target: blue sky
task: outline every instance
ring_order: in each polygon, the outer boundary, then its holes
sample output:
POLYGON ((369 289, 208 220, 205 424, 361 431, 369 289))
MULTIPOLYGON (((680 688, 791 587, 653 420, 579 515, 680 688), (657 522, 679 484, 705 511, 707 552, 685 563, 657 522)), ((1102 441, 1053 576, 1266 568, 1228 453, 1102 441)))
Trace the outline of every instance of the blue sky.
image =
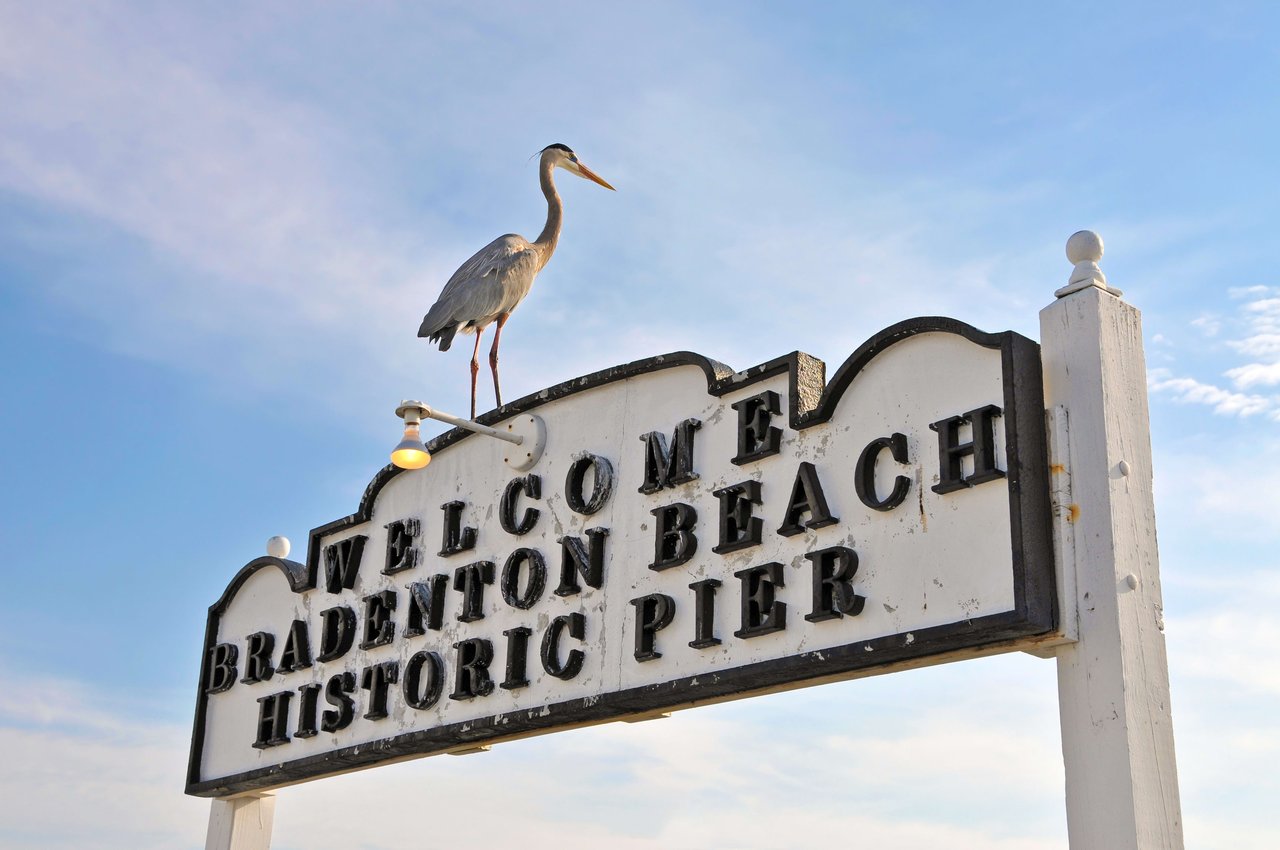
MULTIPOLYGON (((567 222, 558 253, 503 334, 503 382, 512 397, 635 357, 691 348, 741 368, 798 348, 835 364, 876 330, 911 315, 938 314, 1038 337, 1037 313, 1066 281, 1065 237, 1087 226, 1107 240, 1103 271, 1144 313, 1174 717, 1188 847, 1273 848, 1280 685, 1275 467, 1280 460, 1280 284, 1275 269, 1280 149, 1278 14, 1268 4, 760 4, 313 4, 0 3, 0 397, 4 398, 1 516, 6 592, 0 596, 2 847, 202 847, 207 804, 180 794, 205 609, 274 533, 302 542, 308 529, 350 512, 398 434, 391 410, 406 395, 466 412, 466 345, 442 355, 414 337, 418 321, 456 265, 500 232, 537 233, 545 213, 529 154, 561 141, 619 189, 616 194, 562 176, 567 222)), ((481 796, 495 835, 522 830, 533 847, 780 847, 798 822, 879 847, 1066 847, 1052 663, 1017 654, 497 747, 484 757, 433 759, 303 786, 280 795, 277 848, 443 846, 467 835, 466 801, 481 796), (596 810, 557 814, 550 773, 563 795, 595 798, 596 810), (329 814, 341 799, 384 821, 374 830, 329 814)))

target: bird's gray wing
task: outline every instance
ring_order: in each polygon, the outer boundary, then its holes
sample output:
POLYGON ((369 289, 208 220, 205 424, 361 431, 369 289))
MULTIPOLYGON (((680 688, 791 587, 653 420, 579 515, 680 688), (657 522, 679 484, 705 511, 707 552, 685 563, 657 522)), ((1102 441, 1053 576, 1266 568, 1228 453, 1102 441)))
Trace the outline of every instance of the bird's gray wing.
MULTIPOLYGON (((434 339, 447 335, 450 339, 458 327, 467 322, 477 322, 511 310, 528 291, 537 270, 537 254, 524 238, 514 234, 508 234, 494 240, 470 258, 453 274, 424 318, 417 335, 434 339)), ((448 341, 443 341, 442 350, 447 349, 448 341)))

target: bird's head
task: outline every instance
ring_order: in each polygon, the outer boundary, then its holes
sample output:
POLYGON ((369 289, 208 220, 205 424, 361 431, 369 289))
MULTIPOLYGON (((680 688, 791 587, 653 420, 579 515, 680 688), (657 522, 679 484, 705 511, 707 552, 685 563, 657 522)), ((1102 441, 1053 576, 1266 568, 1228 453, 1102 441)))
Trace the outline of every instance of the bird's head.
POLYGON ((594 182, 613 191, 614 187, 581 163, 575 153, 568 146, 558 143, 545 147, 541 153, 543 163, 549 162, 555 167, 560 167, 571 173, 594 182))

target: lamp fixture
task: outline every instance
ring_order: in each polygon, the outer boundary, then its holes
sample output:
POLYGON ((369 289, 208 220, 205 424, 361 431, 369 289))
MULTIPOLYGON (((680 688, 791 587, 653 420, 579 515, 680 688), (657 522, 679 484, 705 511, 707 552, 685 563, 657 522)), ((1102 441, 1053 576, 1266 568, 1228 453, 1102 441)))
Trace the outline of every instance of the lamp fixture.
POLYGON ((417 402, 405 401, 396 410, 397 416, 403 419, 405 424, 403 438, 390 454, 392 464, 403 469, 422 469, 430 463, 431 457, 421 439, 420 432, 421 417, 430 410, 417 402))
POLYGON ((434 409, 419 401, 405 399, 396 409, 396 415, 405 421, 404 439, 391 451, 391 462, 401 469, 419 469, 429 465, 431 457, 420 437, 420 423, 423 418, 429 418, 503 441, 511 445, 504 457, 505 464, 516 471, 528 471, 539 461, 545 448, 546 438, 545 424, 540 417, 528 413, 515 416, 498 428, 490 427, 434 409))

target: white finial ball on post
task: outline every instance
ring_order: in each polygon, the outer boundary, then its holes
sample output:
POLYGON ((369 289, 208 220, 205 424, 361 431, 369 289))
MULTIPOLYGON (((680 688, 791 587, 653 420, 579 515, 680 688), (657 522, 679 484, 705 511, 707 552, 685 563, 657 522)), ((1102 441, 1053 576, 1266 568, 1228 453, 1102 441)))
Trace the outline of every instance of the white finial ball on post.
POLYGON ((1095 231, 1081 230, 1069 237, 1066 246, 1066 256, 1074 267, 1068 284, 1055 292, 1055 296, 1060 298, 1091 287, 1096 287, 1117 297, 1122 295, 1122 291, 1109 285, 1098 264, 1104 253, 1103 239, 1095 231))
POLYGON ((283 559, 287 557, 291 549, 291 544, 287 537, 277 535, 270 538, 266 544, 266 549, 268 556, 283 559))
POLYGON ((1082 230, 1073 234, 1066 243, 1066 250, 1067 258, 1074 266, 1084 262, 1091 262, 1096 263, 1102 258, 1104 251, 1103 241, 1099 235, 1092 231, 1082 230))

